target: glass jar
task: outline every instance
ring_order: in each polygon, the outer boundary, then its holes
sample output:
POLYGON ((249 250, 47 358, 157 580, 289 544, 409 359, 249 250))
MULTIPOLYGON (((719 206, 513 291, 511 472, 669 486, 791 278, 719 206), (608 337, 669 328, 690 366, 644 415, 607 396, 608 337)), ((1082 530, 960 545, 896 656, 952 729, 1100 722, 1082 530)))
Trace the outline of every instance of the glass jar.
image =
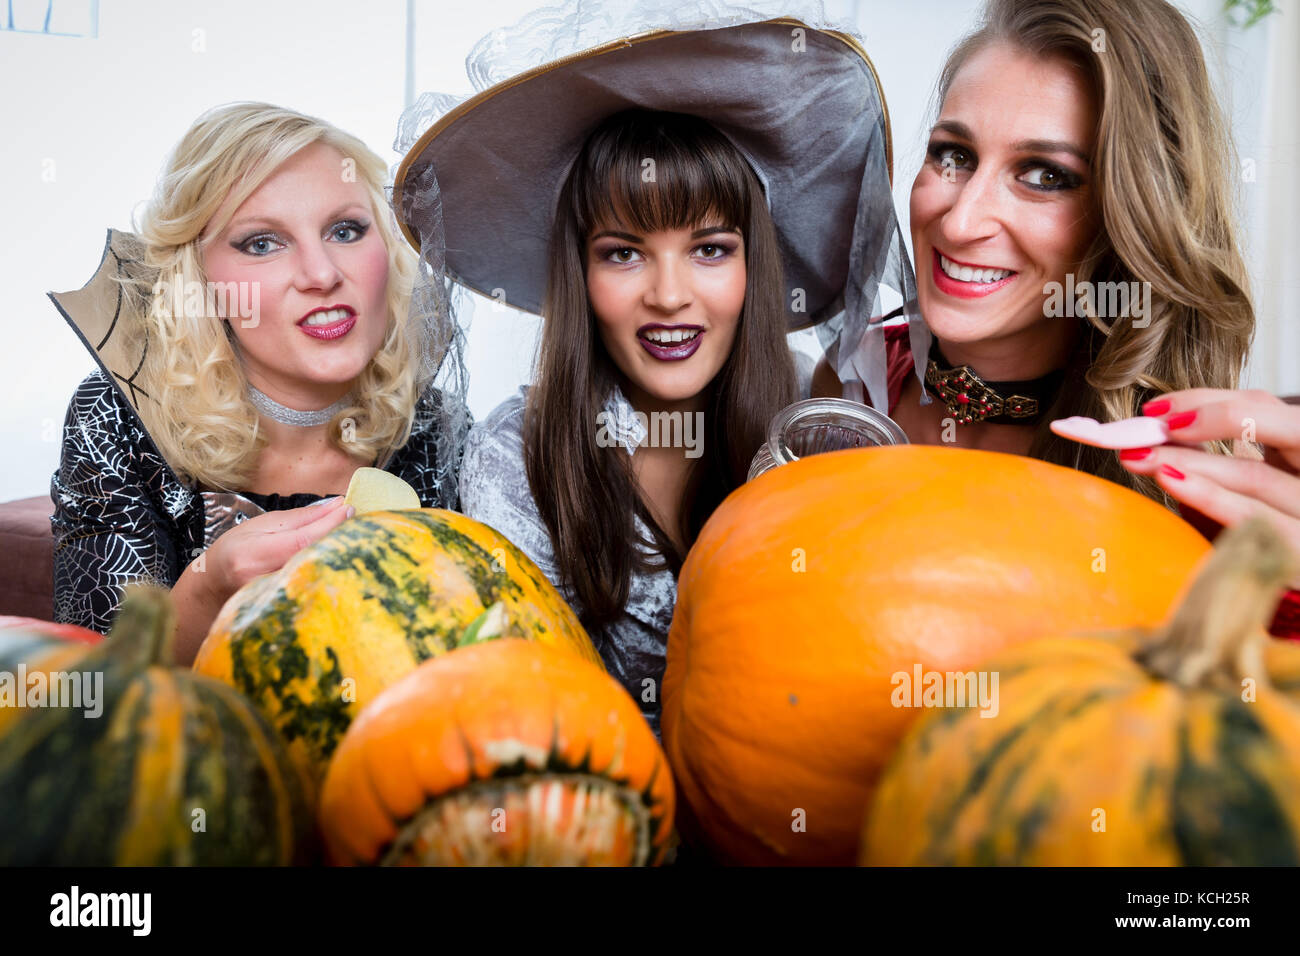
POLYGON ((907 436, 893 420, 871 407, 841 398, 812 398, 793 403, 779 412, 769 426, 767 442, 759 449, 750 466, 747 481, 779 466, 809 455, 851 448, 908 444, 907 436))

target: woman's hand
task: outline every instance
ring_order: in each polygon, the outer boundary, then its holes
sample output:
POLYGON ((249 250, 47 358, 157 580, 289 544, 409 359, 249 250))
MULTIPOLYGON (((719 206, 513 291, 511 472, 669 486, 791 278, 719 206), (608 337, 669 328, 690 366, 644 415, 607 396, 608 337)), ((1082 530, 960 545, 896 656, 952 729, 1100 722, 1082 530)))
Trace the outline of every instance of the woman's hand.
POLYGON ((299 508, 265 513, 242 522, 219 537, 205 554, 205 572, 213 575, 212 583, 218 591, 228 596, 257 576, 278 570, 298 551, 322 538, 355 512, 340 496, 322 503, 299 508))
POLYGON ((205 552, 201 563, 197 560, 187 567, 171 590, 177 614, 176 635, 173 652, 175 663, 190 666, 219 611, 232 594, 255 577, 278 570, 297 552, 326 535, 355 512, 340 496, 322 504, 262 514, 241 523, 225 533, 205 552))
MULTIPOLYGON (((1170 429, 1170 444, 1119 453, 1123 465, 1134 472, 1153 476, 1168 494, 1227 527, 1255 514, 1266 517, 1287 540, 1300 561, 1300 406, 1293 406, 1265 391, 1190 389, 1165 394, 1143 406, 1144 414, 1163 418, 1170 429), (1232 457, 1205 452, 1199 444, 1216 440, 1229 440, 1241 443, 1232 457), (1248 443, 1261 443, 1266 450, 1262 461, 1248 443)), ((1290 581, 1290 588, 1300 589, 1300 578, 1290 581)))

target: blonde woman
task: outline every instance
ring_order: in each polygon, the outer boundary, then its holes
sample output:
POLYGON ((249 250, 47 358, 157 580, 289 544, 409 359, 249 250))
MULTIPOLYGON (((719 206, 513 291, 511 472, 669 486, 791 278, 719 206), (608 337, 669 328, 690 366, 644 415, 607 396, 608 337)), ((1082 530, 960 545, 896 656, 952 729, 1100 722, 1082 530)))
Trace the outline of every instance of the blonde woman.
MULTIPOLYGON (((1233 222, 1230 142, 1195 34, 1183 16, 1164 0, 989 0, 980 27, 953 50, 939 80, 939 112, 909 202, 920 319, 934 337, 919 369, 908 346, 908 325, 844 332, 835 361, 818 365, 814 393, 839 394, 853 355, 876 347, 886 353, 888 411, 914 443, 948 444, 1027 455, 1086 471, 1139 491, 1186 515, 1207 536, 1253 512, 1267 513, 1300 551, 1300 434, 1295 412, 1270 396, 1236 392, 1256 321, 1233 222), (1192 447, 1123 452, 1076 444, 1051 432, 1051 421, 1077 415, 1110 422, 1144 414, 1167 416, 1175 441, 1192 447), (1256 438, 1280 449, 1268 463, 1231 457, 1232 440, 1246 435, 1230 415, 1261 422, 1256 438), (1196 420, 1198 402, 1215 410, 1196 420)), ((1273 625, 1276 634, 1300 634, 1297 594, 1292 590, 1273 625)))
POLYGON ((385 165, 361 141, 317 119, 252 102, 219 108, 201 117, 178 143, 135 237, 112 232, 104 264, 87 289, 54 299, 101 365, 80 385, 68 409, 60 467, 52 479, 56 619, 106 631, 128 581, 145 579, 173 588, 178 617, 176 659, 189 662, 224 600, 252 577, 278 569, 295 552, 331 531, 351 513, 340 497, 359 466, 382 467, 412 483, 426 507, 455 507, 458 439, 467 428, 461 398, 433 385, 440 359, 459 362, 444 299, 398 234, 385 195, 385 165))

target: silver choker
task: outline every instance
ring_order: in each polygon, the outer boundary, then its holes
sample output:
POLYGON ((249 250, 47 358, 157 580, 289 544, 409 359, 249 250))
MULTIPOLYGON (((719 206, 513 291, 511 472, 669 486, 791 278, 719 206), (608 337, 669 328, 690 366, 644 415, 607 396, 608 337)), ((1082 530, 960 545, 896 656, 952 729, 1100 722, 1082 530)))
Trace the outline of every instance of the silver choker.
POLYGON ((325 424, 341 411, 354 402, 351 394, 323 409, 303 411, 280 404, 249 383, 248 388, 249 398, 260 414, 275 422, 286 425, 300 427, 310 427, 325 424))

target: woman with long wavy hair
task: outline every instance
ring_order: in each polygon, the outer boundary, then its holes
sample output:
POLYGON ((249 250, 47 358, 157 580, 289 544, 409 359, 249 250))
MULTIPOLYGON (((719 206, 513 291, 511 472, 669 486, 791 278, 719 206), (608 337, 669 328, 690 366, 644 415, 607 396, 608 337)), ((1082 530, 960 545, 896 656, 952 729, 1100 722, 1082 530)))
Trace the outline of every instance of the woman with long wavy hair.
POLYGON ((400 238, 385 193, 385 164, 359 140, 318 119, 264 104, 244 103, 216 109, 199 118, 178 143, 135 236, 112 232, 104 264, 86 291, 54 299, 101 365, 80 385, 69 407, 59 470, 53 475, 56 619, 106 631, 128 581, 145 580, 172 588, 178 617, 177 661, 190 661, 220 605, 248 579, 281 567, 292 554, 336 527, 349 513, 341 497, 359 466, 378 466, 406 478, 428 506, 454 507, 456 467, 445 420, 457 405, 432 384, 438 358, 449 349, 446 317, 410 309, 416 259, 400 238), (112 316, 95 304, 116 301, 112 316))
POLYGON ((549 281, 534 384, 493 411, 469 436, 461 479, 466 513, 496 526, 538 559, 578 610, 611 671, 621 678, 657 728, 657 685, 673 606, 676 573, 704 522, 729 491, 741 485, 772 416, 797 397, 795 369, 787 343, 780 255, 760 184, 740 154, 721 134, 693 116, 633 111, 607 119, 586 141, 561 192, 550 247, 549 281), (642 160, 649 158, 657 171, 654 185, 641 181, 642 160))
MULTIPOLYGON (((1300 553, 1300 412, 1267 394, 1236 391, 1256 322, 1234 224, 1231 145, 1194 31, 1179 12, 1163 0, 989 0, 980 26, 951 53, 938 82, 939 113, 909 199, 920 318, 933 335, 922 387, 901 326, 886 328, 889 411, 913 442, 1001 450, 1074 467, 1134 489, 1182 513, 1208 535, 1255 512, 1267 513, 1300 553), (1076 443, 1052 432, 1052 421, 1077 416, 1113 422, 1146 413, 1166 420, 1172 444, 1120 452, 1076 443), (1247 436, 1270 447, 1268 465, 1251 445, 1233 443, 1247 436), (1268 422, 1249 436, 1245 421, 1268 422)), ((1300 631, 1294 591, 1275 620, 1274 631, 1300 631)), ((825 361, 816 373, 815 394, 839 394, 842 385, 825 361)), ((858 328, 840 342, 840 354, 853 354, 854 335, 873 341, 858 328)))
POLYGON ((820 23, 814 10, 801 10, 807 19, 772 18, 755 8, 719 9, 717 20, 666 30, 681 5, 650 3, 633 8, 584 4, 568 7, 572 24, 552 10, 484 38, 483 55, 518 49, 524 72, 471 55, 472 75, 503 79, 451 108, 438 96, 414 107, 412 126, 428 123, 399 170, 394 192, 410 232, 422 236, 432 226, 400 200, 409 179, 436 176, 444 203, 448 270, 468 285, 543 316, 533 382, 481 420, 467 440, 460 487, 465 513, 497 528, 534 560, 577 611, 610 671, 632 695, 656 732, 667 639, 682 560, 718 503, 743 482, 775 414, 809 390, 812 361, 801 375, 786 334, 873 301, 881 284, 902 283, 899 233, 890 200, 887 121, 872 68, 856 38, 820 23), (779 82, 806 107, 772 109, 771 92, 779 82), (596 24, 613 40, 586 47, 596 24))

